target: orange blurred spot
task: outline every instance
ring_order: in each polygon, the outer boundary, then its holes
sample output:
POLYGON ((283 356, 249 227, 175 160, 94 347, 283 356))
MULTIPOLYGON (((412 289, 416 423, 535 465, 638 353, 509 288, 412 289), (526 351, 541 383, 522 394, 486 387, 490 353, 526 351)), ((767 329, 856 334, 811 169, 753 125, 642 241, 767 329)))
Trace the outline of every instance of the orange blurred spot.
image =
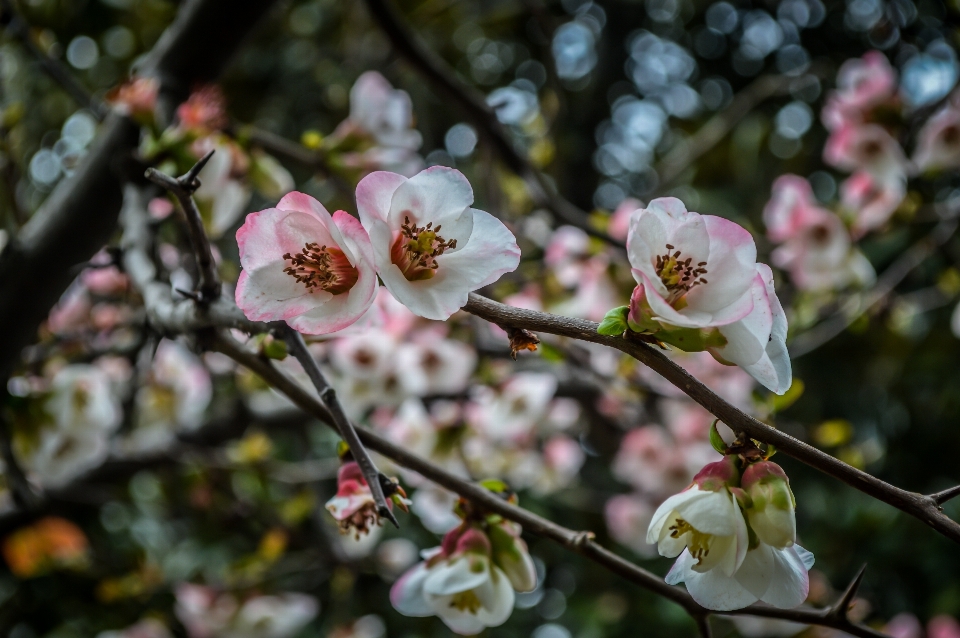
POLYGON ((28 578, 40 575, 54 569, 65 567, 77 567, 85 564, 89 547, 88 540, 80 528, 68 520, 57 517, 46 517, 7 536, 2 545, 3 556, 14 575, 21 578, 28 578))

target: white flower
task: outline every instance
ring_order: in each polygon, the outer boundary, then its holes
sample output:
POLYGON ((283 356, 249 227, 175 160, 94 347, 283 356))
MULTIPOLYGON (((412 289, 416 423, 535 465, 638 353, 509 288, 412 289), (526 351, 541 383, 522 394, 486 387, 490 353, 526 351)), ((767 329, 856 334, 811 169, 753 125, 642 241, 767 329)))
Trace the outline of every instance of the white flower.
POLYGON ((440 547, 425 551, 423 555, 427 560, 418 564, 399 579, 391 589, 391 603, 401 614, 416 617, 437 615, 453 632, 464 635, 477 634, 487 627, 495 627, 504 623, 512 613, 515 595, 510 579, 502 569, 494 564, 490 555, 491 547, 486 535, 478 530, 471 529, 460 535, 455 551, 448 557, 440 547))
POLYGON ((416 341, 401 344, 397 353, 396 363, 399 373, 399 379, 406 392, 416 396, 423 396, 439 394, 458 394, 464 390, 476 366, 477 354, 475 349, 462 342, 437 335, 426 335, 416 341))
POLYGON ((752 310, 753 300, 750 290, 755 274, 756 246, 750 233, 738 225, 719 217, 688 212, 680 199, 662 198, 651 201, 647 208, 635 212, 631 222, 627 243, 628 255, 635 279, 643 286, 655 319, 670 325, 689 328, 703 328, 728 324, 743 318, 752 310))
POLYGON ((721 573, 731 577, 743 563, 748 547, 748 533, 746 523, 736 499, 727 489, 722 487, 715 491, 703 490, 697 484, 688 489, 669 498, 661 504, 653 516, 647 535, 647 543, 657 543, 659 553, 666 557, 675 557, 683 553, 690 558, 688 568, 698 573, 721 573))
POLYGON ((497 441, 517 441, 527 438, 546 414, 557 388, 557 379, 553 374, 533 372, 522 372, 511 376, 503 385, 499 394, 485 386, 478 387, 471 401, 465 408, 467 421, 484 437, 497 441))
POLYGON ((441 534, 448 532, 458 526, 461 520, 453 511, 458 499, 457 495, 431 483, 427 483, 417 489, 412 496, 412 504, 411 509, 419 518, 424 527, 434 533, 441 534))
POLYGON ((673 585, 684 582, 690 595, 701 605, 708 609, 726 611, 744 608, 758 601, 764 602, 778 608, 793 608, 803 603, 809 591, 809 570, 814 564, 814 555, 796 544, 786 548, 777 549, 761 542, 758 547, 747 552, 738 570, 730 575, 719 569, 701 572, 695 558, 685 549, 666 577, 666 582, 673 585))
POLYGON ((207 138, 207 143, 201 144, 198 149, 204 153, 212 149, 216 151, 201 171, 199 176, 201 185, 194 194, 204 220, 206 229, 211 238, 216 239, 232 227, 243 211, 251 196, 251 190, 246 184, 233 176, 236 162, 235 153, 240 153, 239 148, 235 151, 227 142, 214 142, 212 138, 207 138))
POLYGON ((470 184, 461 173, 453 169, 437 166, 425 170, 410 179, 388 172, 373 172, 359 183, 356 194, 360 218, 371 239, 379 275, 392 295, 416 314, 431 319, 444 320, 465 305, 470 292, 494 282, 502 275, 515 269, 519 265, 520 252, 513 234, 497 219, 488 213, 471 208, 473 193, 470 184))
POLYGON ((786 345, 787 322, 785 313, 775 291, 772 271, 766 264, 756 264, 756 275, 750 289, 753 300, 753 308, 749 314, 738 321, 718 327, 727 342, 724 346, 712 348, 710 352, 721 360, 738 365, 760 383, 777 394, 783 394, 790 388, 792 381, 792 367, 786 345))
POLYGON ((299 633, 319 612, 319 602, 312 596, 299 593, 284 593, 279 595, 257 596, 246 601, 240 609, 234 622, 234 627, 228 635, 232 638, 291 638, 299 633))
POLYGON ((137 416, 135 428, 125 442, 125 449, 139 451, 155 450, 170 444, 179 429, 191 431, 199 427, 212 397, 212 386, 209 374, 198 357, 175 341, 163 340, 157 348, 148 382, 139 389, 136 396, 137 416))
POLYGON ((375 71, 367 71, 357 78, 350 92, 350 110, 349 121, 373 136, 378 145, 385 147, 396 147, 415 151, 420 147, 422 140, 420 133, 413 128, 413 114, 412 103, 407 92, 393 88, 381 74, 375 71))

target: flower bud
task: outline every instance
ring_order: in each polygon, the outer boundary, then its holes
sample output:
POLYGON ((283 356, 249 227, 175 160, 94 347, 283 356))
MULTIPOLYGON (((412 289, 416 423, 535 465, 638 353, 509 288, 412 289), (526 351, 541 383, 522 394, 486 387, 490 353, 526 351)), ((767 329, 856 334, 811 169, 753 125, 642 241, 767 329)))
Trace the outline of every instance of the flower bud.
POLYGON ((746 511, 749 524, 761 542, 776 548, 785 548, 793 545, 796 537, 795 498, 789 486, 789 480, 780 466, 770 461, 761 461, 751 465, 744 471, 741 485, 751 499, 750 507, 746 511))
POLYGON ((532 591, 536 588, 537 580, 536 570, 526 544, 519 535, 519 531, 513 528, 511 523, 505 521, 499 524, 490 526, 489 535, 492 546, 494 563, 503 570, 515 590, 519 592, 527 592, 532 591))
POLYGON ((655 333, 661 329, 661 325, 653 319, 654 313, 646 299, 644 285, 639 283, 635 288, 631 296, 627 318, 627 323, 630 329, 635 332, 640 332, 655 333))
POLYGON ((718 461, 707 464, 694 476, 693 483, 703 491, 718 491, 724 487, 737 487, 740 481, 740 473, 736 464, 736 456, 729 455, 718 461))

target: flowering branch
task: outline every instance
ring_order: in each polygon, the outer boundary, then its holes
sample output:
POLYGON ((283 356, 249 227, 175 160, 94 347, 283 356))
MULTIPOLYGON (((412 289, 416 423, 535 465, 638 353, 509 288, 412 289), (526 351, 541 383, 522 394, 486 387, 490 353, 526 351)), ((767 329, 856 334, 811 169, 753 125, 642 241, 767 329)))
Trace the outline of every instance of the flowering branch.
POLYGON ((221 286, 209 239, 206 234, 201 216, 192 195, 201 185, 197 176, 216 151, 211 150, 183 175, 178 178, 173 178, 151 167, 146 170, 145 176, 151 181, 165 188, 175 196, 185 217, 200 276, 199 300, 205 304, 220 297, 221 286))
POLYGON ((347 416, 337 396, 335 389, 331 386, 314 358, 308 349, 301 334, 284 323, 280 329, 292 355, 298 360, 318 392, 321 401, 326 408, 332 421, 341 437, 347 444, 354 459, 358 464, 369 487, 380 516, 388 519, 398 528, 399 524, 388 505, 384 491, 385 486, 393 487, 393 482, 379 471, 360 439, 356 429, 347 416))
MULTIPOLYGON (((467 481, 365 429, 357 428, 357 434, 366 446, 469 500, 477 506, 520 524, 525 529, 584 556, 616 574, 681 606, 696 621, 704 636, 709 636, 709 627, 706 620, 710 614, 756 616, 789 620, 839 629, 855 636, 877 638, 885 635, 846 618, 828 615, 829 610, 796 609, 788 610, 761 605, 756 605, 730 612, 712 612, 701 607, 682 589, 667 584, 658 576, 624 559, 596 542, 592 533, 572 530, 509 503, 480 485, 467 481)), ((267 360, 245 349, 224 334, 218 332, 211 343, 212 349, 225 355, 249 369, 283 394, 301 409, 333 427, 333 416, 325 406, 267 360)))
POLYGON ((523 328, 536 332, 544 332, 592 342, 612 347, 632 356, 658 373, 738 433, 774 446, 780 451, 918 519, 953 541, 960 543, 960 525, 945 515, 931 497, 901 489, 853 467, 746 414, 724 400, 663 354, 646 344, 627 337, 605 336, 597 333, 598 323, 506 306, 472 293, 464 310, 503 327, 523 328))

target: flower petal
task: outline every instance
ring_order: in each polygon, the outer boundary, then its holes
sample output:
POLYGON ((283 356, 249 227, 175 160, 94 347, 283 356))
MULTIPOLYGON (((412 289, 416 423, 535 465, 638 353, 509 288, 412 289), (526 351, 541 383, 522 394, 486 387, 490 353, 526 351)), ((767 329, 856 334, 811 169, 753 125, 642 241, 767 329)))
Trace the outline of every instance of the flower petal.
POLYGON ((393 195, 387 220, 392 228, 399 228, 406 215, 419 226, 430 223, 443 225, 443 237, 465 238, 470 236, 473 222, 472 216, 462 214, 474 201, 473 189, 466 177, 460 172, 454 169, 442 166, 435 166, 426 169, 399 185, 393 195))
POLYGON ((490 567, 489 562, 485 557, 476 556, 466 556, 443 563, 432 568, 424 584, 424 591, 430 594, 442 596, 449 595, 474 589, 490 579, 490 567), (485 562, 481 569, 475 571, 478 561, 485 562))
POLYGON ((414 617, 422 617, 434 615, 434 610, 427 602, 423 588, 424 583, 429 573, 425 562, 420 562, 399 578, 390 589, 390 601, 394 608, 403 615, 414 617))
POLYGON ((716 569, 703 573, 696 572, 691 568, 696 561, 686 550, 679 558, 665 579, 668 584, 676 584, 684 582, 692 598, 702 606, 708 609, 719 611, 727 611, 745 608, 759 599, 738 583, 736 579, 726 575, 720 570, 716 569))
POLYGON ((794 608, 803 603, 809 592, 809 580, 808 569, 804 559, 811 560, 813 555, 805 550, 803 557, 797 550, 795 545, 784 549, 771 549, 774 567, 774 575, 769 587, 761 598, 761 600, 775 607, 782 608, 794 608))

